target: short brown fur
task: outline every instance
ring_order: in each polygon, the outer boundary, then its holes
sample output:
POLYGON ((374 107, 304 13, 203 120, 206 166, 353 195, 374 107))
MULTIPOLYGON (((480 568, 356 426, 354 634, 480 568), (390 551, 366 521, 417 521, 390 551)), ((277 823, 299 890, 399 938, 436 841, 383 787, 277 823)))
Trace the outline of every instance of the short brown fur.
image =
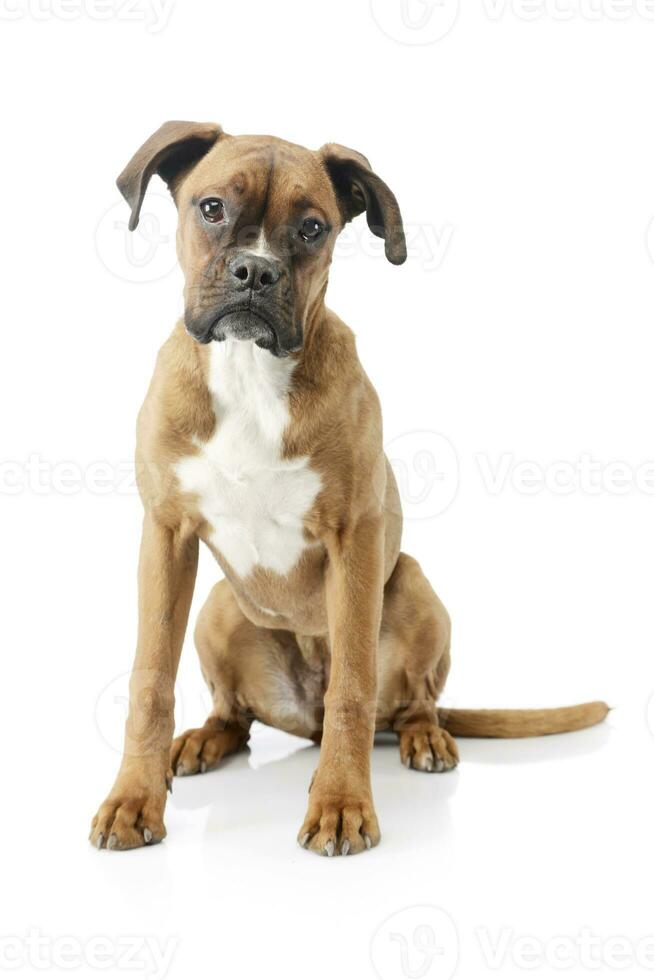
POLYGON ((406 257, 400 214, 394 196, 361 155, 331 144, 316 153, 270 137, 228 137, 214 124, 168 123, 143 145, 118 180, 132 210, 131 226, 135 228, 148 179, 156 171, 168 182, 179 209, 178 253, 185 276, 186 326, 219 299, 227 258, 212 253, 196 225, 196 201, 209 193, 230 195, 246 221, 265 230, 271 242, 308 204, 330 229, 324 247, 295 261, 278 303, 286 319, 285 343, 295 364, 283 448, 285 458, 308 457, 322 487, 304 522, 306 548, 290 574, 282 576, 259 566, 242 579, 210 541, 211 530, 194 497, 181 489, 173 468, 180 459, 194 455, 220 424, 208 385, 208 347, 196 342, 180 321, 163 347, 138 422, 137 473, 145 513, 139 570, 139 627, 123 761, 114 786, 92 822, 91 840, 96 846, 122 850, 163 839, 166 790, 174 776, 212 770, 225 755, 245 745, 253 718, 322 743, 298 841, 318 854, 355 853, 379 843, 380 835, 370 784, 370 754, 375 730, 390 729, 398 732, 402 762, 422 771, 443 772, 459 761, 452 734, 509 737, 573 730, 601 721, 608 709, 600 703, 549 711, 443 711, 436 708, 450 665, 450 617, 414 559, 400 552, 401 516, 397 487, 383 451, 380 400, 358 361, 353 333, 323 304, 333 244, 344 223, 365 209, 372 231, 385 239, 387 257, 396 264, 406 257), (173 689, 194 586, 200 540, 209 545, 227 577, 213 588, 196 625, 196 643, 214 707, 204 725, 173 739, 173 689))

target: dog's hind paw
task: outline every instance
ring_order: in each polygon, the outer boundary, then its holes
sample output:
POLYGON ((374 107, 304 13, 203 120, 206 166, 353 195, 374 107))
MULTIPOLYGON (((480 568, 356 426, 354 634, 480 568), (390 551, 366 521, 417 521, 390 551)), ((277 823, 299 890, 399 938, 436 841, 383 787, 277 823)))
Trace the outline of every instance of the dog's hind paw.
POLYGON ((407 767, 426 772, 446 772, 452 770, 458 765, 459 757, 456 743, 450 734, 439 726, 430 725, 418 730, 405 731, 400 733, 400 754, 402 763, 407 767))
POLYGON ((188 730, 174 740, 171 750, 170 765, 172 772, 177 776, 184 776, 207 772, 216 768, 224 756, 237 750, 247 742, 248 733, 234 724, 220 724, 210 719, 202 728, 188 730))

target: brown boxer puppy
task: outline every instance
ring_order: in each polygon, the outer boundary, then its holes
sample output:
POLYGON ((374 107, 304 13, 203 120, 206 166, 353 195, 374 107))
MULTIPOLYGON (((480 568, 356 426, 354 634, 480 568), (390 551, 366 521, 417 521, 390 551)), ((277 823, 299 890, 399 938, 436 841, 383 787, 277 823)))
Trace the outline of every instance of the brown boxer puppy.
POLYGON ((171 777, 213 770, 225 755, 245 745, 252 719, 322 742, 298 841, 318 854, 355 854, 380 842, 370 783, 370 755, 376 728, 397 731, 402 762, 417 770, 443 773, 458 764, 453 735, 517 736, 571 730, 601 721, 608 709, 601 703, 542 712, 436 712, 450 664, 450 622, 446 611, 414 559, 400 552, 401 514, 396 483, 383 451, 380 402, 358 360, 353 334, 323 303, 334 242, 344 225, 365 210, 371 231, 384 239, 386 256, 395 265, 407 258, 401 216, 395 196, 360 153, 330 143, 316 152, 270 137, 232 137, 213 124, 168 122, 144 143, 117 181, 131 208, 130 228, 135 229, 149 178, 157 172, 170 187, 179 212, 178 255, 185 277, 185 315, 162 348, 138 424, 137 473, 145 514, 139 571, 139 630, 123 761, 113 789, 93 820, 91 840, 99 848, 125 849, 160 841, 165 835, 163 812, 171 777), (195 639, 214 708, 204 725, 173 739, 173 687, 194 586, 200 539, 212 550, 226 577, 214 587, 199 618, 195 639))

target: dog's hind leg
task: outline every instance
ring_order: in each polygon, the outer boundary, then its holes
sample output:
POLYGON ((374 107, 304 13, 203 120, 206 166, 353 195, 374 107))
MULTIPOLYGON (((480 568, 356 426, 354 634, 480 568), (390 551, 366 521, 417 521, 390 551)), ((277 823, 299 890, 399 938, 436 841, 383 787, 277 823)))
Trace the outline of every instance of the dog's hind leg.
POLYGON ((442 772, 454 768, 458 762, 458 753, 455 741, 439 724, 436 702, 444 686, 450 667, 450 620, 446 610, 415 560, 402 552, 385 588, 380 644, 378 700, 378 728, 390 726, 399 736, 401 760, 408 767, 429 772, 442 772))
POLYGON ((244 747, 248 740, 251 723, 255 719, 290 733, 314 739, 320 724, 324 690, 324 670, 322 665, 311 666, 302 655, 294 635, 286 631, 257 627, 242 613, 228 580, 222 580, 213 589, 199 616, 195 636, 203 674, 211 692, 213 703, 212 712, 202 727, 188 730, 176 738, 172 747, 170 765, 175 775, 189 775, 214 769, 225 756, 244 747))

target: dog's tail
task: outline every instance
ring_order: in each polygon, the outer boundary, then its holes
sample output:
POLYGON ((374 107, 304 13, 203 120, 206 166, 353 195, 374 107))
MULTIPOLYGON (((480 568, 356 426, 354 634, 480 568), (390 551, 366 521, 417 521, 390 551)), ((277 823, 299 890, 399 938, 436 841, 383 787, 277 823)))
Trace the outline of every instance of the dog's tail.
POLYGON ((598 701, 558 708, 525 710, 515 709, 481 709, 477 710, 438 708, 440 726, 453 735, 463 737, 506 738, 521 738, 577 731, 597 724, 605 719, 610 709, 606 703, 598 701))

